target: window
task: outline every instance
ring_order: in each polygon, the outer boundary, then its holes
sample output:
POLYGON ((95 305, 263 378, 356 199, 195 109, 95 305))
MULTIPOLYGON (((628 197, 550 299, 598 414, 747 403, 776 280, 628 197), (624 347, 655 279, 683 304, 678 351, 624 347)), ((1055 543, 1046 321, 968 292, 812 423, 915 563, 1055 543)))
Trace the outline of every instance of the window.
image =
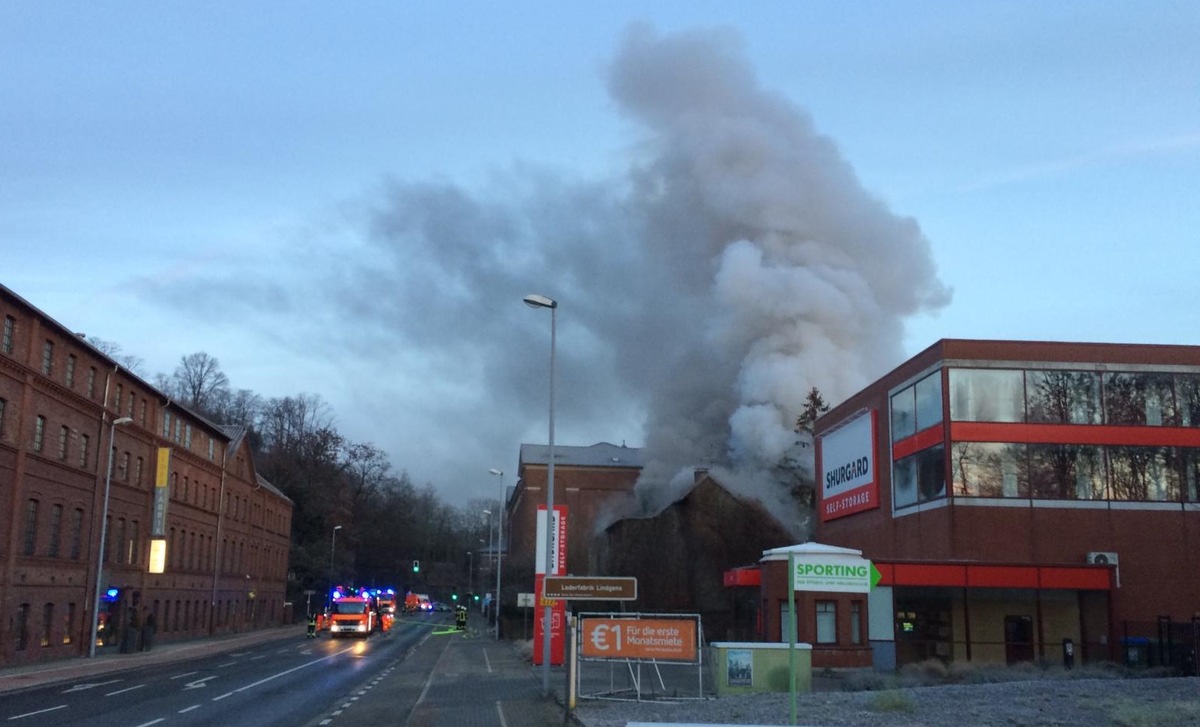
POLYGON ((37 528, 39 501, 35 499, 29 499, 27 504, 24 531, 23 554, 27 556, 31 556, 35 554, 37 537, 37 528))
POLYGON ((136 460, 135 475, 135 484, 140 487, 143 483, 143 470, 144 462, 143 458, 139 456, 136 460))
POLYGON ((76 613, 77 607, 75 603, 68 603, 66 613, 64 614, 62 643, 65 645, 72 643, 72 633, 76 617, 76 613))
POLYGON ((1176 375, 1175 384, 1181 426, 1194 427, 1200 426, 1200 375, 1176 375))
POLYGON ((176 416, 174 423, 174 427, 173 438, 176 444, 181 443, 181 435, 182 423, 180 419, 176 416))
POLYGON ((140 407, 140 413, 139 417, 141 426, 145 426, 146 421, 147 403, 145 399, 142 399, 140 407))
POLYGON ((81 556, 82 536, 82 525, 84 512, 82 508, 76 508, 72 514, 70 529, 70 536, 69 557, 74 560, 78 560, 81 556))
POLYGON ((40 453, 43 449, 45 424, 46 424, 46 420, 44 416, 38 415, 35 421, 35 428, 33 446, 34 451, 40 453))
POLYGON ((118 518, 115 536, 115 564, 122 565, 126 563, 125 557, 127 552, 126 535, 126 522, 125 518, 118 518))
POLYGON ((851 620, 850 624, 851 632, 850 636, 852 645, 861 645, 863 642, 862 621, 863 617, 863 601, 852 601, 850 610, 851 620))
MULTIPOLYGON (((215 458, 215 443, 213 439, 209 436, 208 443, 208 457, 212 462, 215 458)), ((2 413, 1 409, 0 413, 2 413)), ((1197 413, 1200 414, 1200 412, 1197 413)))
POLYGON ((1110 497, 1114 500, 1143 501, 1178 501, 1180 497, 1180 483, 1179 472, 1173 465, 1174 448, 1147 446, 1113 446, 1107 448, 1110 473, 1110 497))
POLYGON ((185 428, 184 447, 190 449, 191 445, 192 435, 192 426, 188 423, 185 428))
POLYGON ((68 388, 73 388, 75 380, 75 373, 77 362, 77 357, 73 354, 68 354, 65 376, 65 382, 68 388))
POLYGON ((24 651, 28 645, 28 625, 30 606, 28 603, 23 603, 18 606, 16 621, 14 627, 15 631, 16 651, 24 651))
POLYGON ((893 442, 899 441, 916 434, 915 387, 908 387, 891 396, 891 429, 893 442))
POLYGON ((0 351, 6 354, 12 354, 14 350, 14 338, 16 323, 15 318, 6 314, 4 322, 3 337, 0 341, 0 351))
POLYGON ((52 506, 50 515, 49 532, 49 540, 47 554, 48 556, 58 558, 60 551, 60 545, 63 507, 60 503, 52 506))
POLYGON ((7 401, 3 398, 0 398, 0 439, 3 439, 5 427, 5 413, 7 401))
POLYGON ((1001 498, 1029 498, 1028 464, 1026 460, 1026 445, 1020 444, 965 442, 957 442, 952 445, 952 462, 953 492, 955 496, 1001 498))
POLYGON ((894 505, 898 508, 945 497, 945 463, 944 446, 939 444, 893 462, 892 480, 894 505))
POLYGON ((131 452, 125 451, 122 455, 120 467, 121 473, 121 477, 124 482, 129 482, 130 478, 130 464, 131 452))
POLYGON ((66 461, 67 457, 69 436, 70 432, 69 427, 65 426, 60 426, 60 432, 58 446, 58 459, 61 461, 66 461))
POLYGON ((1081 500, 1104 499, 1106 495, 1104 483, 1103 461, 1100 448, 1094 446, 1063 444, 1029 444, 1028 448, 1029 458, 1029 477, 1031 496, 1040 499, 1076 499, 1081 500))
POLYGON ((130 522, 130 531, 126 561, 131 565, 137 566, 139 564, 140 544, 139 521, 135 520, 130 522))
POLYGON ((51 644, 51 639, 54 617, 54 603, 45 603, 43 609, 42 628, 41 632, 40 645, 48 648, 51 644))
POLYGON ((1100 398, 1100 379, 1096 373, 1073 371, 1035 371, 1026 373, 1028 409, 1028 421, 1038 423, 1097 424, 1101 421, 1100 398))
POLYGON ((1172 387, 1172 376, 1168 374, 1111 373, 1103 375, 1105 423, 1115 425, 1173 426, 1178 424, 1172 387))
POLYGON ((97 371, 95 367, 89 367, 89 370, 87 380, 86 393, 89 398, 94 398, 95 394, 95 387, 97 371))
POLYGON ((837 644, 836 620, 836 601, 816 601, 816 643, 821 644, 837 644))
POLYGON ((101 546, 103 551, 103 560, 106 564, 112 560, 112 545, 111 543, 113 531, 112 522, 112 517, 108 516, 105 520, 104 533, 104 538, 101 546))
POLYGON ((85 469, 88 465, 90 442, 90 436, 84 433, 80 438, 80 449, 79 466, 85 469))
POLYGON ((169 438, 171 429, 171 416, 170 412, 164 412, 163 417, 163 429, 162 436, 165 438, 169 438))
POLYGON ((46 376, 51 375, 53 367, 53 353, 54 345, 52 340, 45 340, 43 346, 42 355, 41 370, 42 374, 46 376))
POLYGON ((116 387, 116 392, 113 401, 113 406, 115 413, 119 416, 122 414, 121 409, 123 397, 123 384, 118 383, 116 387))
POLYGON ((136 392, 130 391, 128 399, 128 414, 131 418, 134 414, 136 405, 136 392))
POLYGON ((949 374, 951 419, 957 421, 1005 422, 1022 422, 1024 418, 1024 387, 1022 371, 993 369, 950 369, 949 374))

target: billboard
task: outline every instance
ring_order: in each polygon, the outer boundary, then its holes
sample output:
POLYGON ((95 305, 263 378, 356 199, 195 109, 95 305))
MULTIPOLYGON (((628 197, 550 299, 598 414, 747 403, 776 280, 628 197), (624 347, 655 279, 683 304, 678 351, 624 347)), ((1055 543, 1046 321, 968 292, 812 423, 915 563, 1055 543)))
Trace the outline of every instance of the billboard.
POLYGON ((693 616, 666 616, 633 618, 580 615, 580 655, 587 659, 624 659, 654 661, 675 661, 697 663, 699 659, 698 643, 699 619, 693 616))
POLYGON ((860 512, 878 508, 880 503, 875 444, 877 424, 875 409, 861 413, 835 429, 821 436, 818 441, 820 505, 821 520, 825 522, 860 512))

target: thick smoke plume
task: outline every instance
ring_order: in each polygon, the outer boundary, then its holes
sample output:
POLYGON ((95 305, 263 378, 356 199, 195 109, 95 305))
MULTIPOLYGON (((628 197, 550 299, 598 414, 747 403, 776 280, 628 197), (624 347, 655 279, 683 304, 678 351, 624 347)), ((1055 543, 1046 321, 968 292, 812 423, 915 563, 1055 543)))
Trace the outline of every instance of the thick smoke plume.
POLYGON ((914 221, 897 216, 864 190, 847 163, 799 107, 760 87, 734 36, 719 32, 662 36, 640 26, 626 36, 606 77, 612 99, 637 134, 625 174, 586 181, 522 165, 472 192, 450 183, 390 182, 376 201, 350 212, 344 233, 321 229, 289 257, 309 282, 285 288, 260 279, 236 292, 210 281, 205 287, 254 306, 254 318, 280 335, 270 319, 305 320, 313 328, 295 334, 295 347, 309 355, 319 339, 345 388, 326 394, 347 424, 365 423, 348 436, 374 441, 419 480, 477 496, 490 490, 485 468, 513 462, 517 441, 545 442, 548 313, 521 306, 521 296, 536 292, 558 299, 558 444, 643 442, 647 463, 640 487, 646 507, 660 507, 681 493, 670 484, 691 485, 691 466, 718 468, 721 482, 749 492, 782 491, 776 467, 796 452, 793 425, 812 386, 834 403, 900 360, 904 317, 943 306, 949 297, 936 275, 927 242, 914 221))

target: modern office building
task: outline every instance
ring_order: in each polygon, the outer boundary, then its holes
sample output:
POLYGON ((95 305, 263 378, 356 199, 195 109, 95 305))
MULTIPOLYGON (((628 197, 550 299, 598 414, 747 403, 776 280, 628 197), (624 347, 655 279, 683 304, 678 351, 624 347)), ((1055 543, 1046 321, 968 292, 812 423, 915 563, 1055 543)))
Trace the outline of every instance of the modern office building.
POLYGON ((276 624, 282 621, 293 503, 256 474, 243 431, 223 428, 186 409, 8 289, 0 285, 0 535, 0 664, 9 665, 89 654, 94 624, 100 648, 140 648, 149 618, 158 642, 276 624))
MULTIPOLYGON (((840 641, 866 624, 874 663, 883 668, 930 658, 1000 663, 1072 657, 1078 660, 1180 665, 1188 660, 1200 622, 1200 347, 1084 343, 941 340, 830 410, 816 424, 819 521, 816 538, 822 544, 859 550, 881 570, 882 582, 869 594, 868 613, 849 614, 848 602, 828 599, 800 618, 826 619, 829 648, 848 647, 840 641)), ((763 587, 767 638, 779 638, 778 601, 787 591, 763 587)))

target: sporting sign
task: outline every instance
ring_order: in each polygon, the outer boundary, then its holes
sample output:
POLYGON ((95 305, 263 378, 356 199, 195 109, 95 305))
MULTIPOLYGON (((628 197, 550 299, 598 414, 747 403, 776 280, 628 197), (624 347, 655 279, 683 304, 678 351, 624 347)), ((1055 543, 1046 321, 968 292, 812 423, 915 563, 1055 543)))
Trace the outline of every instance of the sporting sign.
POLYGON ((823 556, 815 555, 799 555, 794 557, 793 588, 797 591, 868 593, 877 585, 883 575, 869 560, 838 555, 823 556))

